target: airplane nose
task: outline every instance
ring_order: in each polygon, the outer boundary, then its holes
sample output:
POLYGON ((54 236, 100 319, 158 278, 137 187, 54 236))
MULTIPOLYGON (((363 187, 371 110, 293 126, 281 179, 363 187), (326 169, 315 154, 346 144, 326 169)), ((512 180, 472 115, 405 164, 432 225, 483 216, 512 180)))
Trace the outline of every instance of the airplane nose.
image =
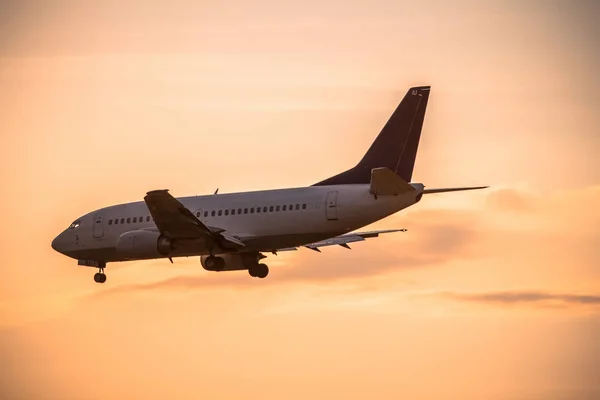
POLYGON ((58 235, 58 236, 54 238, 51 244, 51 247, 56 251, 60 253, 63 253, 64 249, 63 248, 64 246, 62 245, 63 240, 61 239, 61 235, 58 235))
POLYGON ((57 246, 57 241, 58 237, 57 237, 55 238, 54 238, 51 244, 51 247, 56 251, 58 251, 57 246))

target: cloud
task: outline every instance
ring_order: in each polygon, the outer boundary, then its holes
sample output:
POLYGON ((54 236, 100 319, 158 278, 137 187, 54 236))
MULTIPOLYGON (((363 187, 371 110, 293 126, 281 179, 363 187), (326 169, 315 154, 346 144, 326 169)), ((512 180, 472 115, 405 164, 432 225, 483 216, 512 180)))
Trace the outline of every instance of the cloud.
POLYGON ((196 275, 183 275, 157 281, 121 285, 104 288, 86 294, 84 297, 97 298, 114 295, 137 292, 154 292, 158 290, 170 290, 180 292, 190 290, 196 290, 200 288, 206 288, 206 289, 222 287, 240 288, 258 286, 259 283, 242 270, 238 273, 227 272, 225 273, 211 273, 211 276, 207 276, 206 273, 200 272, 196 275), (242 271, 244 276, 239 276, 242 271))
POLYGON ((589 295, 565 293, 554 293, 539 291, 500 291, 496 292, 476 293, 465 293, 443 292, 442 296, 451 299, 465 302, 504 305, 534 304, 545 305, 582 306, 596 306, 600 307, 600 295, 589 295))
POLYGON ((440 265, 449 260, 464 256, 475 239, 476 233, 469 225, 460 220, 453 211, 432 213, 420 213, 417 217, 421 228, 412 232, 410 228, 407 233, 388 234, 352 245, 353 250, 349 251, 336 247, 324 247, 321 254, 310 252, 300 249, 299 257, 288 267, 276 271, 277 279, 281 281, 326 282, 359 280, 405 269, 426 268, 440 265))
POLYGON ((265 279, 252 278, 246 271, 231 271, 219 273, 203 271, 199 271, 194 275, 184 275, 157 281, 122 285, 104 288, 87 294, 86 297, 100 297, 137 292, 150 292, 158 290, 167 290, 181 292, 189 290, 221 288, 250 289, 278 286, 285 284, 309 284, 351 282, 359 282, 363 288, 362 278, 375 277, 397 269, 423 267, 436 264, 441 258, 432 254, 421 257, 404 254, 388 254, 361 252, 355 251, 356 255, 347 253, 331 255, 317 254, 304 254, 288 266, 276 266, 271 268, 270 275, 265 279))
POLYGON ((489 193, 486 200, 488 206, 492 209, 501 211, 522 212, 534 211, 536 199, 531 194, 527 194, 516 189, 508 188, 506 189, 494 190, 489 193))

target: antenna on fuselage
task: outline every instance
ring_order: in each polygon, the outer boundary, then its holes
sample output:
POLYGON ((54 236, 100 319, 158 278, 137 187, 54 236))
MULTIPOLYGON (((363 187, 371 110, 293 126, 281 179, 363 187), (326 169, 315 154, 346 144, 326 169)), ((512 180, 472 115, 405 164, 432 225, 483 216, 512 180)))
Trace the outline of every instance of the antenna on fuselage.
POLYGON ((218 192, 219 188, 217 188, 214 193, 215 196, 218 192))

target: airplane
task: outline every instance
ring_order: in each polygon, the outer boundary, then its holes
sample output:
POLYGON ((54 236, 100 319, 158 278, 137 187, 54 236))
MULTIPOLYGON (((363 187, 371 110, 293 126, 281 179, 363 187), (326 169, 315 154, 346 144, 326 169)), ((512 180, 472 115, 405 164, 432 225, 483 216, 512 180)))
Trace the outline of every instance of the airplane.
POLYGON ((362 159, 352 168, 307 187, 301 187, 234 193, 206 195, 175 198, 165 189, 147 191, 143 201, 115 205, 95 210, 78 218, 52 241, 51 245, 54 250, 78 261, 79 266, 98 268, 93 280, 98 283, 106 282, 105 268, 107 263, 166 258, 172 263, 175 257, 199 256, 202 267, 208 271, 227 271, 246 270, 251 277, 264 278, 269 274, 269 267, 261 261, 270 253, 296 250, 301 247, 320 252, 320 248, 328 246, 340 246, 350 250, 350 244, 391 232, 403 232, 407 229, 394 229, 359 232, 354 231, 420 202, 424 194, 483 189, 487 186, 428 189, 421 183, 410 183, 415 162, 431 86, 417 86, 409 89, 362 159))

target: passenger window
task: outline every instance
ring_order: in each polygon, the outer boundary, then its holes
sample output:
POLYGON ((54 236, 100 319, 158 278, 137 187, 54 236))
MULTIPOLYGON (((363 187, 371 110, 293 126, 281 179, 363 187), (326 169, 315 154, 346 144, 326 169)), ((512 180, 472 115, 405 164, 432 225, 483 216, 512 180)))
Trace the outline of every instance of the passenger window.
POLYGON ((283 205, 282 208, 283 211, 286 211, 287 210, 287 206, 285 205, 283 205))
POLYGON ((269 209, 270 212, 273 212, 274 211, 274 207, 272 206, 270 206, 269 209))
POLYGON ((125 219, 123 218, 121 218, 120 223, 123 224, 125 223, 125 219))
POLYGON ((137 221, 137 217, 134 217, 133 219, 133 223, 136 223, 137 221))
POLYGON ((215 216, 215 212, 214 209, 211 213, 211 216, 214 217, 215 216))
POLYGON ((147 216, 146 219, 147 222, 151 221, 150 220, 150 216, 147 216))
POLYGON ((119 223, 119 220, 117 219, 114 220, 115 225, 119 223))
POLYGON ((253 207, 250 209, 250 213, 254 213, 254 209, 253 207))
POLYGON ((293 209, 293 205, 290 205, 289 208, 290 211, 294 210, 293 209))
POLYGON ((222 210, 218 210, 218 216, 221 216, 222 214, 222 210))
POLYGON ((248 212, 248 208, 244 208, 244 214, 247 214, 248 212))
POLYGON ((229 215, 229 210, 227 209, 226 208, 225 213, 226 216, 229 215))
POLYGON ((280 206, 278 206, 280 205, 276 206, 275 211, 277 211, 275 212, 280 211, 280 206))
POLYGON ((197 218, 200 218, 200 212, 197 212, 196 215, 197 218))
POLYGON ((306 209, 306 205, 307 206, 305 202, 303 205, 302 203, 302 208, 303 210, 306 209))
POLYGON ((112 225, 112 219, 109 219, 108 224, 108 225, 112 225))
POLYGON ((299 204, 296 204, 296 210, 299 210, 300 207, 299 204))
POLYGON ((233 209, 231 211, 231 215, 235 215, 235 211, 237 210, 233 209))
POLYGON ((267 212, 267 208, 265 205, 263 208, 263 212, 267 212))
POLYGON ((204 217, 206 218, 208 215, 208 211, 204 211, 204 217))

